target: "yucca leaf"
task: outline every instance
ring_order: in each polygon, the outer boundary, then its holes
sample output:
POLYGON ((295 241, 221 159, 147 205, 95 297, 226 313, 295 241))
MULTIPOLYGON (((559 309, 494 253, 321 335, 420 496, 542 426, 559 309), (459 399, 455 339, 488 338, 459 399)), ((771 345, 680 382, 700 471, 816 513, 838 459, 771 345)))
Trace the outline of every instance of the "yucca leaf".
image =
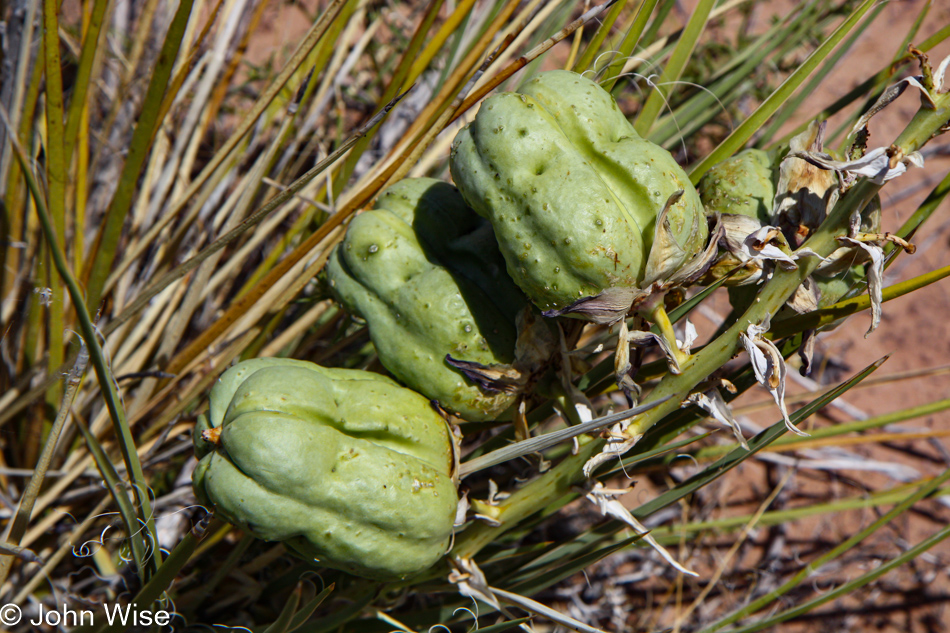
MULTIPOLYGON (((66 192, 68 161, 64 154, 64 104, 59 37, 58 3, 54 0, 43 0, 43 54, 46 82, 44 93, 45 99, 46 145, 46 206, 52 225, 51 234, 47 234, 50 248, 66 253, 66 192)), ((47 308, 49 317, 48 338, 48 362, 53 367, 58 367, 64 360, 65 298, 63 281, 55 277, 50 270, 49 282, 54 299, 47 308)), ((47 393, 47 401, 51 407, 56 407, 63 391, 58 380, 47 393)), ((8 135, 13 133, 12 125, 8 125, 8 135)), ((21 161, 21 170, 25 168, 21 161)))
MULTIPOLYGON (((138 248, 133 248, 123 261, 120 271, 124 271, 154 240, 165 226, 172 221, 212 177, 223 163, 231 157, 234 151, 274 99, 292 77, 298 72, 299 66, 308 56, 321 39, 345 5, 354 0, 332 0, 320 18, 309 31, 281 72, 268 86, 249 111, 245 114, 238 127, 181 195, 178 202, 153 225, 140 240, 138 248)), ((108 266, 99 264, 103 281, 108 271, 108 266)))
POLYGON ((620 0, 613 3, 609 10, 602 20, 574 66, 573 70, 579 73, 584 71, 591 67, 595 58, 600 52, 601 46, 616 23, 627 3, 627 0, 620 0))
POLYGON ((800 111, 805 100, 816 91, 826 76, 839 66, 841 61, 850 51, 852 47, 858 39, 874 22, 884 8, 884 5, 878 5, 847 38, 823 63, 821 68, 794 96, 789 99, 769 122, 762 134, 765 139, 771 139, 781 126, 790 118, 800 111))
POLYGON ((541 451, 579 435, 596 431, 649 410, 662 404, 666 400, 658 400, 614 414, 595 419, 585 423, 520 441, 507 447, 491 452, 475 459, 464 462, 460 468, 460 476, 464 477, 480 470, 532 453, 541 451))
POLYGON ((302 586, 298 585, 290 594, 277 620, 265 629, 263 633, 287 633, 290 629, 291 621, 299 604, 302 586))
MULTIPOLYGON (((859 296, 843 300, 831 306, 801 315, 796 315, 777 322, 771 333, 774 338, 783 338, 810 329, 816 329, 871 307, 871 299, 864 294, 859 296)), ((941 280, 950 275, 950 265, 905 281, 883 288, 882 298, 884 302, 894 299, 941 280)))
MULTIPOLYGON (((901 515, 922 499, 931 494, 950 479, 950 468, 939 476, 920 486, 915 493, 907 497, 871 524, 828 552, 808 564, 792 578, 784 584, 703 630, 703 633, 711 633, 752 614, 779 598, 798 586, 801 581, 822 566, 863 541, 869 536, 901 515)), ((906 554, 898 557, 888 565, 883 566, 874 572, 867 574, 854 583, 868 582, 905 560, 906 554)), ((918 545, 917 548, 928 548, 950 535, 950 526, 918 545)), ((831 598, 826 594, 818 599, 789 611, 793 612, 806 612, 831 598)), ((781 621, 789 617, 787 612, 775 620, 769 619, 754 625, 746 630, 760 630, 775 622, 781 621)))
MULTIPOLYGON (((215 529, 218 525, 207 514, 204 519, 187 532, 150 579, 145 584, 131 601, 132 608, 145 610, 158 601, 175 580, 178 574, 191 557, 200 541, 208 531, 215 529)), ((126 629, 126 625, 118 620, 113 624, 100 613, 99 621, 103 623, 99 627, 90 628, 97 633, 115 633, 126 629)))
MULTIPOLYGON (((667 492, 640 506, 632 512, 636 517, 643 519, 713 481, 786 433, 787 429, 783 421, 779 421, 749 440, 749 450, 738 447, 718 461, 667 492)), ((846 392, 876 370, 887 359, 885 357, 869 366, 832 391, 822 396, 791 415, 793 424, 797 424, 846 392)))
MULTIPOLYGON (((799 507, 783 509, 764 513, 758 523, 763 526, 782 525, 793 521, 815 516, 825 516, 851 510, 863 510, 891 505, 904 501, 910 493, 920 486, 920 481, 877 492, 846 497, 825 503, 815 503, 799 507)), ((749 514, 709 521, 695 522, 657 528, 652 532, 660 542, 673 543, 684 537, 694 538, 696 534, 709 531, 718 534, 724 531, 740 528, 750 520, 749 514)), ((933 498, 950 495, 950 486, 941 486, 933 490, 929 498, 933 498)))
POLYGON ((816 50, 737 128, 715 149, 690 171, 690 178, 695 185, 705 172, 713 165, 729 157, 741 148, 751 137, 779 108, 848 34, 865 14, 875 5, 874 0, 865 0, 823 43, 820 47, 816 50))
MULTIPOLYGON (((624 35, 614 59, 603 73, 604 79, 601 85, 607 92, 612 92, 618 80, 624 64, 626 60, 637 48, 644 30, 659 0, 641 0, 634 19, 624 35)), ((583 72, 589 68, 579 66, 576 70, 583 72)), ((664 6, 672 6, 671 2, 664 6)))
MULTIPOLYGON (((152 515, 150 501, 146 493, 147 484, 123 409, 119 403, 118 391, 111 372, 108 368, 94 327, 86 310, 78 284, 70 272, 63 253, 55 240, 55 230, 46 208, 45 200, 28 169, 28 162, 18 142, 12 137, 14 150, 33 197, 36 211, 55 265, 63 282, 69 291, 91 361, 95 369, 101 390, 104 396, 135 495, 140 513, 136 518, 143 520, 146 535, 154 535, 154 519, 152 515)), ((130 534, 139 532, 130 521, 136 516, 133 511, 131 516, 124 516, 130 534)), ((150 559, 156 568, 161 562, 161 553, 156 550, 150 559)), ((9 120, 5 111, 0 107, 2 121, 9 129, 9 120)), ((140 573, 144 574, 144 559, 137 557, 140 573)), ((115 495, 118 504, 120 494, 116 491, 115 495)), ((133 545, 140 542, 133 539, 133 545)), ((123 511, 130 511, 127 506, 123 511)))
POLYGON ((699 38, 705 27, 715 2, 714 0, 699 0, 676 46, 661 75, 640 111, 634 123, 635 130, 644 138, 648 135, 662 108, 669 105, 669 96, 673 91, 673 86, 677 81, 690 58, 699 38))
POLYGON ((158 118, 162 98, 171 75, 176 54, 180 47, 191 12, 193 0, 184 0, 179 4, 165 39, 159 61, 152 75, 118 185, 92 249, 88 268, 82 277, 88 279, 85 306, 92 311, 98 310, 103 286, 114 259, 123 223, 132 204, 134 191, 143 165, 151 148, 151 141, 156 127, 160 122, 158 118))
POLYGON ((72 95, 71 97, 64 135, 64 155, 68 160, 73 156, 76 140, 81 124, 81 113, 85 107, 89 88, 91 82, 93 66, 97 53, 100 49, 104 32, 102 28, 109 2, 105 0, 93 0, 92 9, 84 37, 72 95))
MULTIPOLYGON (((66 387, 58 414, 49 432, 44 448, 27 486, 20 499, 16 512, 4 535, 9 546, 18 547, 30 521, 34 504, 42 486, 51 462, 56 445, 59 440, 85 372, 89 357, 84 344, 76 363, 66 379, 66 387)), ((9 571, 12 560, 4 556, 0 561, 0 584, 4 581, 9 571)), ((3 554, 16 555, 3 552, 3 554)))

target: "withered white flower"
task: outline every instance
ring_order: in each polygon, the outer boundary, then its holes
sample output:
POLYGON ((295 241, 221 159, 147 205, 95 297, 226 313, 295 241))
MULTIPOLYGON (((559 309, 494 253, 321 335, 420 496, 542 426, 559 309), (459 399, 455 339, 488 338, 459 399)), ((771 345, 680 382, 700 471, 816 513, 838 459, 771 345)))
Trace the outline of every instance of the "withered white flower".
POLYGON ((810 374, 813 363, 813 358, 815 350, 815 345, 817 338, 817 331, 813 329, 808 329, 803 332, 802 343, 798 351, 798 355, 802 362, 800 369, 800 375, 807 376, 810 374))
POLYGON ((453 527, 459 527, 467 521, 467 515, 470 507, 470 503, 468 499, 468 492, 466 489, 462 494, 457 505, 457 508, 453 527))
POLYGON ((484 574, 472 559, 462 558, 456 558, 453 562, 455 567, 448 577, 449 582, 457 585, 460 594, 467 597, 480 600, 500 610, 502 609, 501 605, 488 584, 484 574))
POLYGON ((934 81, 935 87, 938 92, 946 92, 949 87, 944 87, 944 79, 947 68, 950 66, 950 56, 946 56, 938 66, 937 70, 934 74, 934 81))
MULTIPOLYGON (((466 558, 457 558, 452 561, 454 568, 448 577, 449 581, 457 586, 460 594, 469 598, 481 600, 497 609, 510 619, 516 619, 500 602, 515 605, 531 613, 545 617, 572 630, 588 633, 606 633, 601 630, 579 621, 531 599, 521 595, 488 585, 486 577, 474 560, 466 558)), ((528 632, 533 630, 524 622, 520 628, 528 632)))
MULTIPOLYGON (((925 78, 921 75, 905 78, 886 89, 872 106, 856 123, 850 132, 851 136, 855 136, 866 127, 871 118, 895 100, 909 87, 914 87, 918 89, 923 103, 932 110, 936 105, 934 98, 921 81, 925 78)), ((942 61, 933 77, 935 89, 938 93, 942 91, 944 75, 950 60, 950 55, 942 61)))
POLYGON ((592 473, 601 465, 609 461, 613 458, 619 458, 632 448, 644 436, 639 433, 631 435, 626 432, 630 423, 629 419, 616 424, 608 431, 606 444, 600 453, 592 457, 585 463, 583 470, 585 477, 591 477, 592 473))
POLYGON ((499 502, 511 496, 510 493, 499 491, 498 485, 493 479, 489 479, 489 492, 487 500, 487 503, 492 506, 497 506, 499 502))
MULTIPOLYGON (((949 91, 950 87, 944 85, 945 74, 950 64, 950 56, 946 56, 941 62, 936 71, 932 73, 932 90, 928 88, 925 75, 906 77, 886 89, 872 106, 856 123, 852 129, 850 136, 857 136, 865 129, 871 118, 895 100, 909 87, 917 88, 920 93, 922 107, 933 110, 936 106, 935 96, 949 91)), ((931 67, 924 53, 911 47, 910 52, 916 56, 925 72, 931 67)))
POLYGON ((677 356, 668 339, 662 336, 656 334, 651 331, 635 331, 631 332, 627 330, 625 321, 621 326, 621 335, 620 337, 621 345, 624 339, 630 344, 638 346, 647 346, 654 343, 660 346, 667 360, 671 373, 679 375, 681 371, 677 356))
POLYGON ((579 420, 583 423, 589 422, 593 420, 593 414, 589 403, 577 402, 574 406, 578 416, 579 420))
POLYGON ((744 252, 744 244, 747 238, 764 226, 758 219, 740 214, 721 214, 721 222, 723 226, 723 234, 719 244, 723 246, 730 252, 737 254, 744 252))
POLYGON ((697 406, 708 412, 711 416, 721 423, 731 428, 737 440, 744 449, 749 450, 748 444, 738 423, 734 417, 731 409, 716 386, 702 392, 697 392, 689 395, 686 402, 697 406))
POLYGON ((677 344, 680 350, 686 354, 689 354, 692 346, 698 338, 698 334, 694 324, 687 318, 685 319, 683 339, 682 341, 677 339, 677 344))
POLYGON ((733 285, 748 285, 769 279, 774 269, 773 264, 777 264, 788 270, 794 270, 798 268, 797 259, 808 256, 819 256, 808 247, 793 252, 780 228, 772 225, 763 225, 756 218, 735 214, 722 214, 723 235, 720 241, 721 252, 711 270, 712 279, 718 279, 726 274, 733 275, 733 285))
POLYGON ((910 165, 923 168, 924 162, 923 156, 918 152, 914 152, 901 156, 889 153, 890 148, 879 147, 866 152, 862 157, 848 161, 838 161, 829 155, 822 152, 814 152, 804 151, 791 153, 787 156, 800 158, 821 169, 834 171, 852 179, 857 176, 865 176, 876 184, 882 184, 905 173, 910 165))
MULTIPOLYGON (((476 513, 472 515, 472 519, 480 520, 484 522, 488 525, 492 527, 499 527, 503 524, 501 521, 487 514, 480 513, 476 513)), ((476 506, 479 502, 475 499, 476 506)))
POLYGON ((879 325, 882 314, 882 298, 884 263, 884 253, 882 248, 876 244, 864 242, 848 237, 839 237, 839 241, 852 244, 864 250, 871 259, 871 264, 867 270, 868 294, 871 302, 872 312, 872 323, 864 337, 868 337, 879 325))
POLYGON ((740 341, 750 357, 757 381, 769 390, 781 411, 786 427, 795 434, 802 436, 809 435, 793 425, 787 411, 784 399, 787 370, 784 359, 776 346, 769 340, 762 336, 769 328, 769 319, 767 318, 760 326, 750 322, 746 332, 740 333, 740 341))
POLYGON ((698 577, 698 574, 686 568, 676 561, 670 553, 657 542, 655 538, 650 535, 648 529, 634 517, 617 498, 629 492, 630 488, 624 489, 606 489, 601 482, 597 482, 591 492, 586 495, 587 499, 596 504, 602 513, 624 522, 636 531, 659 555, 678 571, 691 576, 698 577))
POLYGON ((826 122, 814 120, 802 133, 790 138, 789 153, 782 160, 774 198, 771 224, 779 227, 795 246, 800 246, 808 237, 826 218, 828 209, 833 208, 839 196, 838 179, 834 173, 819 168, 796 156, 797 152, 822 153, 826 122))
POLYGON ((790 253, 786 252, 791 250, 785 237, 778 227, 765 225, 758 228, 746 236, 733 252, 743 263, 753 261, 762 264, 769 262, 775 262, 786 270, 794 270, 798 268, 797 260, 806 257, 817 257, 821 259, 820 255, 808 248, 802 248, 790 253))
POLYGON ((811 277, 807 277, 795 290, 791 297, 786 302, 785 304, 801 315, 818 309, 821 294, 819 289, 811 277))
MULTIPOLYGON (((561 361, 557 373, 561 386, 574 408, 574 413, 581 423, 588 422, 593 419, 593 406, 582 390, 578 389, 573 380, 573 369, 572 352, 566 338, 563 328, 558 324, 558 348, 561 361)), ((566 419, 572 419, 568 411, 561 411, 566 419)), ((557 404, 555 408, 560 408, 557 404)))
POLYGON ((747 261, 756 261, 761 262, 774 261, 787 270, 794 270, 798 268, 792 255, 785 252, 780 246, 784 245, 787 249, 787 243, 779 228, 771 226, 763 226, 747 236, 742 245, 742 251, 747 261))

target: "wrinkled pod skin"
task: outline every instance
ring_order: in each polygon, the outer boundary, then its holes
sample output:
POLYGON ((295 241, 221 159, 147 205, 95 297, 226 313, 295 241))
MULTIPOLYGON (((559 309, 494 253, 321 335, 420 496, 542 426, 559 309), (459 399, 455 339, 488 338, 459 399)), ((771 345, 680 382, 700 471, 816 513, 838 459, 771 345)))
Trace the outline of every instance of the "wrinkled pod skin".
POLYGON ((759 149, 747 149, 713 166, 704 174, 697 185, 697 189, 707 214, 720 214, 724 228, 719 256, 707 272, 702 283, 711 283, 728 273, 732 273, 726 282, 726 286, 740 286, 757 282, 762 274, 761 266, 754 262, 743 263, 741 256, 732 253, 748 234, 760 227, 770 224, 778 174, 778 168, 769 153, 759 149))
POLYGON ((666 271, 683 263, 705 246, 708 232, 699 197, 684 171, 666 150, 639 137, 610 95, 591 80, 569 71, 548 71, 527 82, 519 93, 499 93, 485 100, 472 123, 457 134, 449 159, 452 177, 472 209, 490 220, 512 279, 544 313, 560 312, 575 302, 613 288, 640 288, 656 280, 645 278, 652 255, 666 271), (684 192, 668 211, 667 220, 677 254, 651 253, 657 216, 675 191, 684 192))
POLYGON ((453 474, 455 455, 447 424, 426 399, 386 378, 369 372, 324 368, 309 362, 274 358, 246 360, 228 369, 211 390, 209 414, 196 425, 195 448, 200 461, 192 477, 196 496, 220 517, 263 540, 282 541, 301 557, 364 577, 386 580, 405 579, 430 567, 447 551, 458 500, 453 474))
POLYGON ((778 176, 778 169, 769 153, 759 149, 748 149, 711 167, 703 176, 697 185, 697 190, 704 206, 708 213, 735 214, 757 219, 762 226, 770 223, 778 176))
POLYGON ((446 357, 484 365, 513 363, 517 336, 517 313, 529 303, 508 276, 489 224, 468 208, 454 186, 429 178, 401 180, 381 194, 374 210, 359 215, 350 223, 345 238, 328 260, 327 275, 332 291, 346 308, 367 321, 371 337, 382 364, 404 384, 472 422, 503 418, 518 394, 484 390, 447 362, 446 357))

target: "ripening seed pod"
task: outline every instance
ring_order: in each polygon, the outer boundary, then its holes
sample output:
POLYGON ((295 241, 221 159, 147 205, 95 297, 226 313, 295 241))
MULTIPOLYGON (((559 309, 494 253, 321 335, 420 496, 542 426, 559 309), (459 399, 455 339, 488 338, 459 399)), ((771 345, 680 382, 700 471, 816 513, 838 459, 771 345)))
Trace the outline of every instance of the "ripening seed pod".
POLYGON ((458 501, 455 478, 456 451, 446 423, 425 398, 380 375, 362 371, 324 368, 310 362, 262 357, 242 362, 228 369, 211 390, 209 415, 196 428, 196 453, 200 460, 192 476, 196 496, 221 518, 265 541, 280 541, 301 557, 357 575, 385 580, 404 579, 428 568, 445 553, 451 536, 458 501))
POLYGON ((483 102, 473 122, 456 136, 450 158, 452 176, 469 205, 491 222, 510 276, 545 315, 564 315, 602 322, 617 321, 656 284, 666 287, 686 281, 683 270, 700 257, 707 243, 708 229, 700 198, 683 170, 666 150, 638 136, 609 93, 587 78, 569 71, 548 71, 527 82, 518 93, 498 93, 483 102))
POLYGON ((401 180, 381 194, 374 210, 360 214, 351 222, 344 239, 328 260, 327 275, 332 290, 347 309, 365 319, 380 361, 399 381, 468 420, 481 421, 503 418, 522 390, 554 351, 556 340, 546 327, 531 327, 531 316, 521 314, 530 304, 508 276, 489 223, 467 207, 455 187, 431 178, 401 180), (507 370, 510 383, 493 389, 469 377, 469 370, 483 366, 507 370), (528 359, 523 349, 537 352, 528 359))
POLYGON ((778 174, 777 166, 768 152, 756 149, 748 149, 711 167, 703 176, 697 185, 697 190, 707 213, 734 214, 757 219, 761 225, 768 225, 770 221, 778 174))

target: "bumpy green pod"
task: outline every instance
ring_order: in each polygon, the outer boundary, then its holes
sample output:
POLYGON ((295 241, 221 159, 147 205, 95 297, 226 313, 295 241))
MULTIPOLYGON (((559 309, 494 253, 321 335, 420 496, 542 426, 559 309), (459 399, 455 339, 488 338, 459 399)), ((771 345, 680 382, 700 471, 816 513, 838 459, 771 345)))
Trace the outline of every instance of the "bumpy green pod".
MULTIPOLYGON (((731 272, 726 286, 737 286, 759 282, 765 271, 762 261, 749 261, 743 245, 749 235, 764 226, 782 227, 787 247, 800 245, 825 217, 827 206, 837 200, 837 179, 833 172, 820 170, 798 158, 781 159, 761 150, 749 149, 715 165, 702 177, 697 188, 708 213, 721 213, 724 230, 719 256, 703 278, 702 283, 708 284, 731 272)), ((816 267, 814 278, 819 292, 834 295, 835 276, 842 275, 855 264, 867 261, 866 254, 859 249, 844 245, 816 267)), ((881 210, 880 198, 876 196, 861 212, 859 231, 875 233, 880 230, 881 210)), ((792 149, 802 150, 820 142, 821 125, 814 124, 793 140, 792 149)), ((753 296, 748 293, 730 293, 737 297, 753 296)))
POLYGON ((866 282, 866 274, 863 266, 854 266, 831 277, 817 275, 813 276, 820 292, 819 308, 826 308, 838 302, 850 291, 859 285, 863 286, 866 282))
POLYGON ((453 144, 450 165, 453 178, 471 208, 491 221, 510 275, 535 304, 545 312, 559 312, 580 300, 613 288, 640 288, 657 280, 646 276, 666 276, 702 250, 709 236, 700 199, 685 173, 667 151, 639 137, 610 95, 592 81, 569 71, 549 71, 529 81, 519 93, 500 93, 485 100, 471 125, 459 132, 453 144), (677 190, 685 192, 669 207, 662 248, 653 249, 657 217, 677 190))
POLYGON ((380 375, 354 370, 328 369, 303 361, 264 358, 245 361, 227 370, 212 390, 209 409, 210 427, 196 443, 201 459, 192 477, 196 495, 222 518, 266 541, 282 541, 301 556, 357 575, 388 580, 405 578, 428 568, 445 553, 451 535, 457 503, 452 442, 445 422, 425 398, 380 375))
POLYGON ((354 218, 341 245, 334 251, 327 265, 328 279, 335 294, 348 309, 366 320, 381 363, 401 382, 469 420, 497 419, 514 403, 516 393, 484 390, 445 360, 447 355, 457 360, 484 365, 511 364, 515 359, 517 313, 529 303, 508 276, 489 224, 467 207, 455 187, 432 179, 406 179, 394 185, 380 196, 376 209, 354 218))
POLYGON ((778 171, 768 153, 757 149, 748 149, 711 167, 697 184, 697 190, 708 213, 735 214, 756 218, 763 226, 770 223, 778 171))

